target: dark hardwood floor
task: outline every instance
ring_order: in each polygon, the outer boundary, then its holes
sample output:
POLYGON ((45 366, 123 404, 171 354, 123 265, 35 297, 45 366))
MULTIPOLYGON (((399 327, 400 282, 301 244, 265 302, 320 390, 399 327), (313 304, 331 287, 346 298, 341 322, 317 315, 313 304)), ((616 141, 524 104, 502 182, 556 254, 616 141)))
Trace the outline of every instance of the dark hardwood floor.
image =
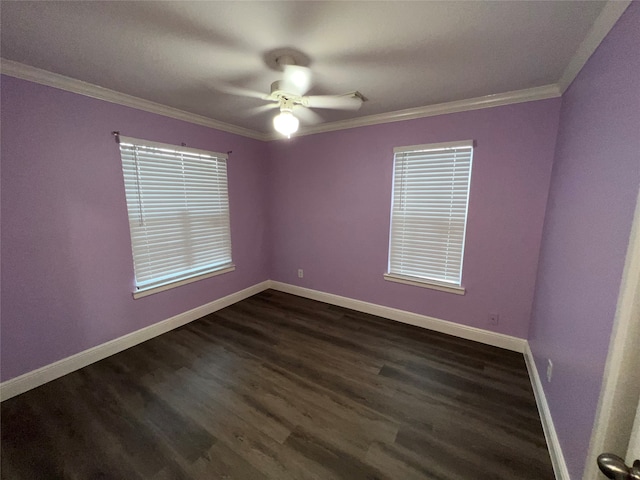
POLYGON ((269 290, 7 401, 1 403, 2 479, 269 479, 286 480, 321 479, 476 480, 553 479, 552 468, 522 355, 310 300, 269 290))

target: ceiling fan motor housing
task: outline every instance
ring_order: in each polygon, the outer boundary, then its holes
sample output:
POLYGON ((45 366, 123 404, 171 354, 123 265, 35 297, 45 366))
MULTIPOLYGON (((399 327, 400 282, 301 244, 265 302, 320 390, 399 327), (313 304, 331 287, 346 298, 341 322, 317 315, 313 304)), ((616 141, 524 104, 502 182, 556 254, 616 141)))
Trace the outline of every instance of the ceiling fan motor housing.
POLYGON ((298 104, 302 104, 302 97, 285 91, 281 89, 281 81, 277 80, 279 81, 274 81, 271 85, 269 99, 279 102, 281 110, 286 109, 290 111, 292 110, 294 105, 298 104))

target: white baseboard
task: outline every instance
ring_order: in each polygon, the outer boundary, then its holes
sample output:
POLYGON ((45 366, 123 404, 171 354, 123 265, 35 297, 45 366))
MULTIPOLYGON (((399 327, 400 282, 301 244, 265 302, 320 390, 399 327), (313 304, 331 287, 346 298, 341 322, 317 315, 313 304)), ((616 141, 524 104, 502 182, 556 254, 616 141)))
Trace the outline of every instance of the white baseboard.
POLYGON ((554 471, 557 480, 570 480, 567 468, 535 363, 528 342, 523 339, 393 308, 284 283, 271 280, 267 280, 209 303, 71 356, 4 382, 0 384, 0 402, 8 399, 160 335, 261 292, 269 288, 280 291, 381 317, 517 352, 523 353, 531 381, 554 471))
POLYGON ((0 402, 13 397, 124 350, 174 329, 247 298, 269 288, 271 282, 267 280, 219 299, 128 334, 58 361, 9 380, 0 384, 0 402))
POLYGON ((536 367, 532 352, 527 341, 524 353, 525 361, 533 389, 547 444, 556 480, 570 480, 570 477, 558 437, 554 425, 538 371, 536 367))
POLYGON ((524 339, 484 330, 414 313, 284 283, 268 280, 245 289, 118 338, 6 381, 0 384, 0 402, 13 397, 157 336, 179 327, 204 316, 231 305, 269 288, 374 315, 494 346, 523 353, 527 344, 524 339))
POLYGON ((280 291, 346 308, 378 316, 400 322, 490 345, 517 352, 524 353, 527 343, 525 339, 520 338, 463 325, 452 322, 410 312, 315 290, 275 281, 270 281, 270 288, 280 291))
POLYGON ((536 366, 527 340, 484 330, 414 313, 323 292, 276 281, 270 281, 269 287, 272 289, 366 313, 471 340, 524 354, 525 361, 533 389, 547 444, 549 451, 556 480, 570 480, 567 467, 536 366))

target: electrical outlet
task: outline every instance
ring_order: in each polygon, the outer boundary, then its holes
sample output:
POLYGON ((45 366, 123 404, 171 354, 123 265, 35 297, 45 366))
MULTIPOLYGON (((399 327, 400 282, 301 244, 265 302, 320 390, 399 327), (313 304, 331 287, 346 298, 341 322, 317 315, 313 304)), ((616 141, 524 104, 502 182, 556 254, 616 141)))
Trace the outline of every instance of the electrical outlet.
POLYGON ((304 274, 303 273, 303 269, 298 269, 298 278, 303 278, 304 274))
POLYGON ((494 326, 498 325, 499 321, 499 314, 497 313, 489 313, 488 320, 489 318, 489 324, 494 326))
POLYGON ((547 381, 550 382, 551 382, 552 377, 553 373, 553 363, 551 359, 548 359, 547 370, 546 374, 547 376, 547 381))

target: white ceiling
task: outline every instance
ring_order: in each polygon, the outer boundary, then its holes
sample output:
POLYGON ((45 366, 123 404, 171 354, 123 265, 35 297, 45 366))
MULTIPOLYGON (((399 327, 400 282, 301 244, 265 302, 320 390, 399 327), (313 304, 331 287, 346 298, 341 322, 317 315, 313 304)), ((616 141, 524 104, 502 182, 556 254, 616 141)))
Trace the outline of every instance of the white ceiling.
POLYGON ((275 48, 292 47, 307 54, 314 77, 313 94, 340 94, 359 89, 368 99, 359 112, 317 110, 326 123, 334 121, 537 87, 557 83, 606 3, 602 1, 364 1, 227 2, 3 1, 1 5, 1 57, 258 132, 271 132, 273 112, 253 113, 264 101, 222 93, 219 89, 230 85, 268 92, 270 83, 281 75, 267 66, 264 57, 275 48))

